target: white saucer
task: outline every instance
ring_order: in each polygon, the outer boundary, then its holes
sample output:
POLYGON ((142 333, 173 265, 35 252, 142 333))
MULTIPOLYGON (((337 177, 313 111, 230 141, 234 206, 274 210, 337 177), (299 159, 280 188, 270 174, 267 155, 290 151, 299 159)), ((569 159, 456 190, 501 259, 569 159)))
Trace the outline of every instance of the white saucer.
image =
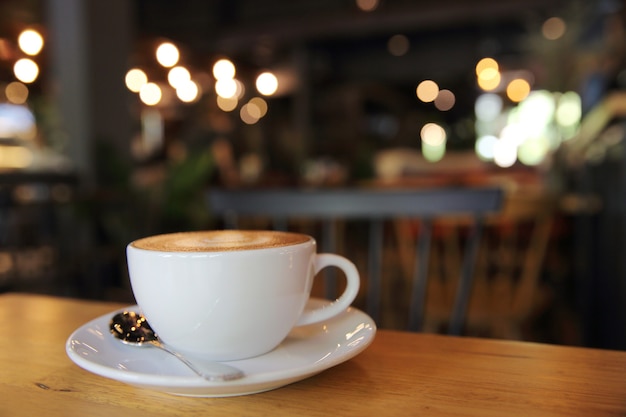
MULTIPOLYGON (((116 311, 93 320, 78 328, 66 341, 66 351, 71 360, 81 367, 96 374, 132 385, 179 395, 213 397, 244 395, 275 389, 311 376, 350 359, 360 353, 373 341, 376 331, 376 325, 372 318, 356 308, 350 308, 344 313, 323 323, 295 328, 281 345, 269 353, 253 358, 230 362, 245 373, 245 377, 236 381, 218 382, 207 381, 197 376, 183 364, 166 352, 150 347, 136 347, 125 345, 112 337, 109 332, 109 321, 116 311)), ((311 299, 306 308, 312 308, 328 302, 320 299, 311 299)), ((137 306, 124 308, 139 311, 137 306)))

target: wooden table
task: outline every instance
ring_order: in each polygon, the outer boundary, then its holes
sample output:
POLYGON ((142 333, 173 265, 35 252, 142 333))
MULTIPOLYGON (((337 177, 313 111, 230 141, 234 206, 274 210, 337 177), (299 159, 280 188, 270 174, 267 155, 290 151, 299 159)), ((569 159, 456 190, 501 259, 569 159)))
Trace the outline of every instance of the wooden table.
POLYGON ((346 416, 569 416, 626 416, 626 352, 567 347, 518 342, 456 337, 380 330, 373 344, 357 357, 313 377, 276 390, 253 395, 227 398, 187 398, 137 388, 92 374, 78 367, 65 354, 65 342, 71 332, 86 322, 122 306, 117 304, 18 294, 0 294, 0 416, 91 416, 166 416, 170 415, 287 416, 329 415, 346 416))

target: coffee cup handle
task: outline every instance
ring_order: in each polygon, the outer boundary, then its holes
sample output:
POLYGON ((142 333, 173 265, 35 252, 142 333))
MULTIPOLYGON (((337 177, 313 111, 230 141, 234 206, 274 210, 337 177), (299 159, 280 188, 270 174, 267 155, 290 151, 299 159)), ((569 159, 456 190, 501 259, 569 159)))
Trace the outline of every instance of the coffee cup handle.
POLYGON ((339 255, 322 253, 315 255, 314 266, 315 275, 324 268, 332 266, 339 268, 344 272, 347 282, 346 288, 340 297, 333 302, 320 308, 305 311, 300 317, 295 326, 300 326, 325 321, 343 312, 349 307, 356 297, 358 293, 360 285, 360 277, 356 266, 349 260, 339 255))

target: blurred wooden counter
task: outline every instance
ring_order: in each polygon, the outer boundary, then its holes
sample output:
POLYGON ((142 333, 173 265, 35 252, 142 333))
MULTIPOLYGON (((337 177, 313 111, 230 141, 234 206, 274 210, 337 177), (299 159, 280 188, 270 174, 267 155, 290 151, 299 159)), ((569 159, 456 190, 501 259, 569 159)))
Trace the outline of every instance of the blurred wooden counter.
POLYGON ((65 342, 71 332, 86 322, 122 306, 118 304, 73 300, 21 294, 0 294, 0 416, 114 416, 137 415, 163 416, 172 415, 289 416, 321 415, 359 416, 370 415, 401 416, 415 415, 434 416, 626 416, 626 352, 599 350, 528 343, 386 331, 379 331, 373 344, 362 354, 347 362, 306 380, 272 391, 248 396, 225 398, 186 398, 136 388, 89 373, 72 363, 65 353, 65 342))

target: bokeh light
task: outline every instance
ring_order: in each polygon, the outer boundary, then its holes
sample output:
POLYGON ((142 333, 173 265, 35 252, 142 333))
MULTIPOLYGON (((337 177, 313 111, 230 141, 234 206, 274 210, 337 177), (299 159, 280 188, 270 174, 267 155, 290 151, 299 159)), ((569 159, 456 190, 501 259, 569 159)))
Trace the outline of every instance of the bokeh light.
POLYGON ((520 145, 518 149, 517 156, 521 163, 528 166, 535 166, 539 164, 544 160, 550 149, 550 141, 544 136, 540 136, 542 137, 530 138, 520 145))
POLYGON ((407 36, 401 34, 397 34, 388 39, 387 45, 387 49, 390 54, 394 56, 403 56, 409 51, 410 47, 410 42, 407 36))
POLYGON ((20 81, 27 84, 34 82, 37 78, 39 74, 39 67, 35 62, 30 59, 26 58, 22 58, 15 63, 13 68, 15 77, 20 81))
POLYGON ((493 93, 486 93, 480 95, 477 99, 475 103, 474 109, 475 113, 477 119, 484 122, 490 122, 496 120, 500 114, 502 110, 503 106, 502 98, 498 95, 493 93))
POLYGON ((499 65, 496 60, 490 57, 485 57, 480 60, 477 64, 475 68, 476 74, 479 78, 481 74, 481 73, 486 70, 492 70, 499 71, 499 65))
POLYGON ((430 162, 436 162, 441 160, 445 156, 446 148, 445 144, 435 145, 435 146, 424 143, 422 147, 422 154, 425 159, 430 162))
POLYGON ((277 91, 278 87, 278 82, 277 78, 273 73, 269 72, 264 72, 257 77, 256 82, 256 87, 258 92, 263 95, 267 96, 271 96, 277 91))
POLYGON ((200 88, 195 82, 191 80, 186 80, 188 81, 178 83, 176 90, 176 94, 178 98, 182 101, 186 103, 190 103, 195 101, 199 98, 200 94, 200 88))
POLYGON ((560 38, 565 34, 566 30, 566 23, 562 18, 558 17, 551 17, 546 20, 543 24, 541 30, 542 34, 546 39, 551 40, 556 40, 560 38))
POLYGON ((356 0, 356 4, 359 9, 363 11, 370 12, 376 10, 379 4, 379 0, 356 0))
POLYGON ((212 70, 213 74, 216 80, 225 79, 223 78, 230 79, 234 78, 236 73, 236 69, 233 63, 229 60, 224 58, 219 60, 214 63, 212 70))
POLYGON ((172 43, 168 42, 164 42, 157 47, 156 54, 157 61, 164 67, 168 68, 172 67, 178 63, 180 56, 178 48, 172 43))
POLYGON ((15 81, 8 84, 5 88, 5 95, 8 101, 13 104, 24 104, 27 100, 29 95, 29 91, 27 86, 20 82, 15 81))
POLYGON ((499 69, 499 65, 496 60, 490 57, 485 57, 478 62, 475 68, 478 86, 485 91, 493 91, 499 86, 501 79, 501 75, 499 69))
POLYGON ((509 122, 500 132, 500 140, 518 146, 522 144, 527 138, 528 131, 527 126, 520 123, 513 122, 509 122))
POLYGON ((420 135, 422 140, 422 144, 421 148, 423 157, 428 161, 432 162, 436 162, 442 159, 445 154, 446 146, 446 133, 443 127, 436 123, 427 123, 421 128, 420 135))
POLYGON ((436 123, 427 123, 421 128, 420 135, 422 142, 432 146, 438 146, 445 143, 446 139, 446 133, 443 127, 436 123))
POLYGON ((492 135, 486 135, 478 138, 475 143, 475 151, 478 156, 481 160, 490 161, 494 159, 494 150, 495 144, 498 138, 492 135))
POLYGON ((231 78, 221 78, 216 81, 215 86, 215 90, 217 95, 225 98, 229 98, 236 97, 237 89, 237 84, 235 80, 231 78))
POLYGON ((20 50, 26 54, 33 56, 39 54, 42 49, 44 45, 44 40, 40 33, 32 29, 26 29, 20 33, 18 39, 18 43, 20 50))
POLYGON ((259 111, 256 106, 252 106, 248 103, 245 103, 240 110, 240 117, 243 122, 250 125, 258 122, 259 118, 259 111))
POLYGON ((251 117, 257 119, 258 121, 261 117, 261 109, 253 103, 248 102, 244 105, 245 109, 245 110, 251 117))
POLYGON ((139 96, 142 102, 147 105, 152 106, 158 104, 161 100, 162 96, 162 92, 160 87, 155 83, 151 82, 144 84, 141 88, 139 92, 139 96))
POLYGON ((480 88, 485 91, 492 91, 498 88, 500 84, 501 80, 501 76, 500 72, 496 69, 492 68, 487 68, 480 73, 477 79, 477 82, 480 88))
POLYGON ((526 98, 529 95, 531 87, 528 81, 524 79, 519 78, 513 80, 507 85, 506 92, 507 96, 511 101, 516 102, 520 102, 526 98))
POLYGON ((437 109, 441 111, 448 111, 454 107, 456 101, 456 97, 452 91, 445 89, 441 89, 438 94, 434 101, 434 104, 437 109))
POLYGON ((549 126, 553 119, 555 111, 555 101, 552 93, 544 90, 537 90, 530 93, 527 98, 520 103, 515 110, 510 113, 510 117, 509 125, 513 122, 518 125, 520 129, 524 129, 526 137, 537 137, 543 135, 547 126, 549 126))
POLYGON ((426 103, 433 102, 436 98, 439 93, 439 86, 435 81, 431 80, 424 80, 419 83, 416 89, 416 94, 419 100, 426 103))
POLYGON ((493 149, 494 153, 494 162, 499 166, 504 168, 512 166, 516 162, 517 158, 517 146, 513 142, 505 140, 499 139, 495 141, 493 149))
POLYGON ((229 112, 235 110, 238 105, 239 100, 235 97, 230 97, 228 98, 217 95, 217 105, 222 111, 229 112))
POLYGON ((263 99, 259 97, 254 97, 249 100, 248 104, 251 106, 256 107, 258 110, 259 118, 261 118, 265 116, 268 110, 268 106, 266 101, 263 99))
POLYGON ((236 86, 235 97, 240 100, 242 99, 245 94, 245 86, 240 80, 236 79, 234 79, 236 86))
POLYGON ((175 66, 168 71, 167 79, 169 84, 174 88, 178 88, 178 86, 188 84, 191 79, 190 73, 188 69, 182 66, 175 66))
POLYGON ((582 105, 580 96, 575 92, 571 91, 565 93, 559 98, 555 115, 555 119, 558 125, 562 127, 568 127, 576 125, 581 122, 582 112, 582 105))
POLYGON ((125 79, 125 83, 128 89, 133 92, 138 93, 143 85, 144 85, 148 82, 148 78, 146 74, 143 70, 137 68, 133 68, 126 73, 125 79))

